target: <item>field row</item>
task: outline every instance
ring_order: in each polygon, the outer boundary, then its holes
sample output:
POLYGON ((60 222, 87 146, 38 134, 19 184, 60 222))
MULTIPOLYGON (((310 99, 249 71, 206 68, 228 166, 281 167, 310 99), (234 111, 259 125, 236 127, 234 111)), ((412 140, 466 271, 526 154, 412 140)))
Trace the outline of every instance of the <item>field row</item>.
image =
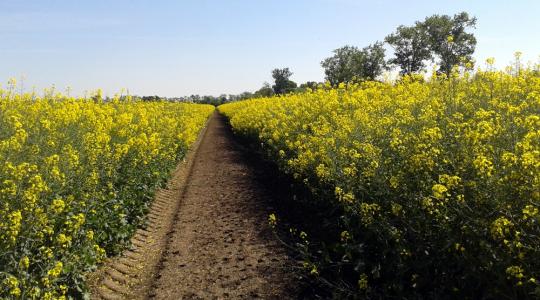
POLYGON ((115 99, 106 103, 97 98, 92 100, 74 99, 58 95, 35 99, 33 95, 13 95, 10 91, 0 90, 0 298, 43 299, 61 299, 69 296, 80 298, 85 293, 84 274, 105 257, 119 252, 128 242, 133 232, 141 222, 153 196, 155 189, 165 182, 171 171, 197 137, 198 133, 214 109, 213 106, 159 102, 148 103, 115 99))
POLYGON ((433 77, 427 81, 417 77, 406 77, 395 83, 366 82, 361 84, 341 85, 337 88, 323 87, 306 93, 251 100, 222 105, 218 109, 228 116, 235 132, 261 144, 264 152, 286 173, 294 177, 312 192, 316 199, 335 207, 326 220, 320 220, 320 224, 332 224, 338 228, 338 233, 319 255, 306 259, 306 267, 332 285, 333 291, 373 297, 424 297, 521 298, 533 295, 540 296, 540 214, 540 72, 536 69, 521 70, 518 75, 495 71, 479 71, 473 74, 452 74, 449 78, 433 77))

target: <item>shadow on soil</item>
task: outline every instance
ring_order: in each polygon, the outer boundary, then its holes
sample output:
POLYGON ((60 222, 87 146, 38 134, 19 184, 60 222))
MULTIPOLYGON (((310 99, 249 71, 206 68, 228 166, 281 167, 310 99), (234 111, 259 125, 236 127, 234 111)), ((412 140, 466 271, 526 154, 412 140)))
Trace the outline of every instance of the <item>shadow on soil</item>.
POLYGON ((231 138, 239 151, 236 159, 245 163, 254 171, 254 179, 267 195, 266 204, 279 220, 274 232, 281 241, 286 245, 289 254, 295 264, 292 268, 298 279, 295 285, 297 290, 292 292, 300 299, 325 299, 332 298, 329 288, 316 278, 308 274, 309 270, 303 267, 303 263, 308 255, 302 245, 302 241, 298 236, 298 232, 304 231, 307 235, 312 249, 324 248, 316 245, 334 242, 334 237, 339 236, 336 224, 329 221, 334 218, 331 216, 339 215, 334 208, 319 201, 315 201, 315 196, 300 183, 279 170, 277 165, 265 156, 257 142, 234 134, 226 117, 219 115, 227 126, 226 132, 231 138), (296 234, 291 234, 291 229, 296 230, 296 234))

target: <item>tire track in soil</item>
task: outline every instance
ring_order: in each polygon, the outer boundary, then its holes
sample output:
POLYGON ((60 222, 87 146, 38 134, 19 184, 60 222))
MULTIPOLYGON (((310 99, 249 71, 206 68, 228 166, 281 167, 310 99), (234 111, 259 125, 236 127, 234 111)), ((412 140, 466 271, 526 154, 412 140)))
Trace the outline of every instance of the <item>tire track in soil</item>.
POLYGON ((150 226, 145 230, 138 231, 133 239, 134 249, 128 251, 119 258, 112 260, 98 272, 93 298, 102 299, 288 299, 294 299, 294 274, 290 270, 294 263, 280 243, 276 240, 267 224, 267 216, 272 211, 270 195, 262 182, 256 179, 256 166, 247 158, 248 153, 235 141, 231 130, 224 117, 216 112, 210 119, 203 137, 187 157, 188 164, 178 167, 167 190, 158 191, 149 216, 150 226))
POLYGON ((167 184, 166 188, 157 190, 149 211, 146 226, 137 230, 131 240, 132 246, 117 257, 110 258, 94 272, 90 274, 87 281, 90 288, 90 298, 110 300, 123 299, 146 299, 155 275, 158 270, 156 269, 163 255, 163 250, 167 244, 167 235, 171 230, 173 221, 179 208, 193 164, 195 156, 202 140, 206 133, 208 126, 205 126, 201 131, 198 138, 186 155, 176 168, 167 184))

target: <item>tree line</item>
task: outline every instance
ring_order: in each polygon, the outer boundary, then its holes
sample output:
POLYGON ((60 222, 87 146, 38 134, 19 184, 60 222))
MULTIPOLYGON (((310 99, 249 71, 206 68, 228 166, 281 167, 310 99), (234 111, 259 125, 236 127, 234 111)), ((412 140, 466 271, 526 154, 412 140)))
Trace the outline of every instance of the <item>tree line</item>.
MULTIPOLYGON (((409 26, 401 25, 393 32, 385 37, 383 42, 379 41, 362 48, 350 45, 346 45, 333 51, 333 55, 320 62, 325 74, 325 80, 333 86, 343 83, 357 81, 376 80, 386 71, 397 68, 401 75, 415 74, 425 71, 428 62, 435 63, 438 67, 436 73, 449 75, 455 65, 471 69, 474 64, 472 56, 477 42, 475 36, 469 30, 475 28, 477 19, 466 12, 462 12, 452 16, 435 14, 413 24, 409 26), (393 50, 393 57, 386 59, 385 44, 390 46, 393 50)), ((265 82, 261 88, 254 92, 245 92, 234 95, 206 96, 194 95, 171 99, 178 101, 186 101, 218 105, 228 102, 298 92, 316 88, 321 83, 310 81, 299 85, 290 79, 293 74, 289 68, 277 68, 272 70, 273 84, 265 82)), ((149 96, 142 99, 152 101, 156 96, 149 96)))
MULTIPOLYGON (((410 26, 401 25, 395 31, 384 38, 384 42, 378 41, 361 49, 355 46, 347 45, 334 50, 332 55, 321 62, 325 75, 325 80, 333 85, 345 82, 369 80, 375 80, 388 70, 398 68, 401 75, 415 74, 425 71, 428 62, 434 63, 438 65, 437 73, 449 75, 455 65, 467 68, 472 68, 474 63, 472 56, 475 50, 477 41, 474 35, 469 30, 475 28, 477 19, 466 12, 461 12, 453 16, 445 15, 433 15, 415 23, 410 26), (385 56, 385 43, 394 50, 393 57, 387 60, 385 56)), ((292 73, 288 68, 272 70, 272 74, 276 84, 272 86, 274 94, 281 94, 304 90, 308 87, 313 88, 318 84, 312 81, 302 85, 302 89, 297 89, 296 84, 289 79, 292 73)), ((271 92, 267 86, 258 91, 266 91, 271 92)))
POLYGON ((437 72, 443 74, 449 74, 455 65, 472 68, 473 64, 472 53, 473 55, 477 42, 475 36, 467 30, 475 28, 476 18, 471 16, 465 11, 452 16, 446 15, 435 15, 428 17, 423 21, 417 21, 411 26, 400 25, 395 31, 384 38, 384 42, 378 41, 361 49, 355 46, 348 45, 334 50, 332 56, 325 59, 320 63, 325 73, 325 79, 333 85, 356 80, 374 80, 382 75, 384 71, 397 67, 402 75, 424 72, 427 62, 437 63, 438 67, 437 72), (393 57, 386 61, 384 44, 390 45, 394 49, 393 57))
POLYGON ((454 66, 461 66, 469 68, 473 66, 472 56, 477 42, 475 36, 467 30, 475 28, 476 18, 463 11, 453 16, 445 15, 435 15, 428 17, 423 21, 418 21, 412 26, 401 25, 392 33, 385 37, 384 42, 377 42, 361 49, 354 46, 344 46, 333 51, 334 55, 322 61, 321 64, 324 69, 327 81, 334 85, 343 82, 347 82, 355 80, 374 80, 392 67, 398 67, 401 75, 417 73, 425 71, 427 61, 438 64, 437 73, 449 75, 454 66), (394 51, 394 56, 386 61, 384 43, 392 47, 394 51))

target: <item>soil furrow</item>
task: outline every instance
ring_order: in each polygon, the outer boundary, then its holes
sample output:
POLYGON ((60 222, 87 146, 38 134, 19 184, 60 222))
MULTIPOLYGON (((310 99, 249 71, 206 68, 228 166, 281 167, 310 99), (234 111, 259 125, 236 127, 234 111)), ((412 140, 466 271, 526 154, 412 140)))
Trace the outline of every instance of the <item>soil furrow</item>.
POLYGON ((286 271, 292 264, 285 251, 274 237, 267 223, 270 199, 266 189, 255 177, 255 166, 251 165, 246 158, 247 152, 235 140, 229 126, 223 116, 216 114, 208 125, 207 133, 198 150, 189 180, 162 259, 159 272, 150 295, 154 299, 230 299, 247 298, 282 299, 293 298, 290 287, 293 281, 292 273, 286 271))
POLYGON ((165 299, 249 299, 255 298, 272 299, 294 299, 293 290, 294 277, 290 269, 293 264, 285 250, 273 235, 267 223, 271 200, 268 190, 255 174, 257 166, 247 157, 248 153, 234 138, 231 130, 224 117, 215 112, 208 123, 205 134, 195 151, 189 155, 187 167, 180 167, 171 181, 167 190, 159 191, 150 214, 149 227, 133 239, 134 249, 126 252, 122 258, 111 260, 108 272, 102 272, 94 298, 165 299), (99 283, 106 286, 99 289, 99 283), (132 262, 126 263, 127 257, 132 262))
POLYGON ((108 259, 97 271, 90 274, 88 281, 92 299, 147 299, 152 284, 160 261, 163 254, 163 250, 167 243, 167 235, 170 231, 173 220, 178 210, 194 161, 194 157, 207 130, 207 125, 201 132, 198 139, 187 154, 184 160, 180 162, 168 183, 166 188, 156 191, 155 200, 151 206, 149 214, 155 214, 161 217, 154 220, 148 220, 146 228, 137 230, 143 235, 133 237, 133 247, 124 251, 121 255, 108 259), (122 292, 111 288, 107 286, 112 282, 122 282, 122 292), (108 270, 114 270, 123 275, 123 280, 113 279, 108 270), (140 243, 141 237, 145 243, 140 243))

